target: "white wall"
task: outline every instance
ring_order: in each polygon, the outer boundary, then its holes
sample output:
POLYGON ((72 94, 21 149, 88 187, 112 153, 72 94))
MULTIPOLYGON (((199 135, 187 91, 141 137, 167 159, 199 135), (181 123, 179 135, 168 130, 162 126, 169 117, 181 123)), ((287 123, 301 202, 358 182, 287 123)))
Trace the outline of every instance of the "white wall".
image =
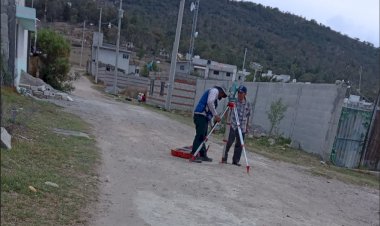
MULTIPOLYGON (((101 62, 105 64, 109 64, 113 66, 115 66, 116 62, 116 58, 115 56, 116 52, 114 50, 110 50, 101 48, 99 50, 99 62, 101 62)), ((118 64, 118 68, 124 70, 126 74, 127 73, 129 72, 129 59, 131 56, 131 54, 127 53, 119 52, 118 64), (123 58, 123 54, 127 54, 128 55, 128 59, 123 58)), ((96 58, 96 52, 97 54, 96 48, 98 47, 93 47, 93 62, 95 62, 96 58)))
POLYGON ((24 29, 22 25, 17 22, 18 26, 18 36, 16 37, 17 41, 16 43, 17 47, 17 52, 15 62, 16 60, 15 66, 16 64, 16 74, 14 83, 16 87, 19 85, 21 73, 22 70, 26 72, 27 70, 28 45, 27 40, 28 42, 28 31, 24 29))

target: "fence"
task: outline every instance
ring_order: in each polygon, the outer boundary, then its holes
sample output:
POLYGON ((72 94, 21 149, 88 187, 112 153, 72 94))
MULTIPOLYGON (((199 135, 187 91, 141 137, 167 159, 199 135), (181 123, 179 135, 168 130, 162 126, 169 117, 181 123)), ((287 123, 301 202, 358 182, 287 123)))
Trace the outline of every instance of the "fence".
MULTIPOLYGON (((148 78, 143 77, 139 77, 132 75, 127 75, 123 73, 119 72, 118 71, 117 86, 120 88, 126 88, 134 91, 146 93, 147 92, 149 87, 150 81, 148 78)), ((99 80, 103 82, 106 86, 113 86, 115 81, 115 76, 114 71, 110 70, 110 71, 106 70, 106 68, 99 68, 98 79, 99 80)))
MULTIPOLYGON (((171 109, 186 111, 192 111, 194 104, 195 94, 196 80, 187 78, 183 78, 179 77, 175 80, 171 100, 171 109)), ((147 104, 153 105, 164 108, 166 103, 167 95, 167 78, 155 78, 150 81, 149 91, 147 97, 147 104)))
POLYGON ((364 109, 356 108, 348 106, 344 106, 340 118, 338 128, 333 147, 330 159, 332 163, 338 166, 352 168, 356 168, 359 166, 363 148, 365 143, 365 139, 370 123, 372 114, 372 110, 368 109, 364 109))

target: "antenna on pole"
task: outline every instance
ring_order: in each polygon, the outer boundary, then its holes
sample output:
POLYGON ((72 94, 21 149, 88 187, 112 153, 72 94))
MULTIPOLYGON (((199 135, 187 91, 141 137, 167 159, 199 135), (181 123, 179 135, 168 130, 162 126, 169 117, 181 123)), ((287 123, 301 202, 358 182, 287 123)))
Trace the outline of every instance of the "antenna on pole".
POLYGON ((190 10, 191 12, 194 11, 194 15, 193 18, 191 36, 190 41, 189 54, 190 60, 189 58, 190 64, 190 68, 189 73, 190 73, 192 66, 192 62, 194 47, 194 41, 197 35, 196 29, 197 23, 198 12, 199 8, 199 4, 200 0, 196 0, 196 1, 191 3, 190 10))
POLYGON ((361 86, 362 72, 362 66, 360 66, 359 73, 359 85, 358 92, 361 96, 361 86))

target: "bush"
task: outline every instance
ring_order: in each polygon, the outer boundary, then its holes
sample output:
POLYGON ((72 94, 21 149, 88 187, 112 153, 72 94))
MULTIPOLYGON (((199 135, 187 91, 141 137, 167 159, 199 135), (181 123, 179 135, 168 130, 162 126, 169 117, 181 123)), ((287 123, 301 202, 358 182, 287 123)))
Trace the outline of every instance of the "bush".
POLYGON ((69 62, 70 50, 70 46, 66 40, 61 36, 53 31, 48 29, 42 29, 38 34, 37 48, 43 53, 41 58, 43 65, 41 71, 41 76, 43 80, 54 88, 63 91, 71 91, 74 89, 70 82, 72 79, 69 74, 70 67, 69 62))

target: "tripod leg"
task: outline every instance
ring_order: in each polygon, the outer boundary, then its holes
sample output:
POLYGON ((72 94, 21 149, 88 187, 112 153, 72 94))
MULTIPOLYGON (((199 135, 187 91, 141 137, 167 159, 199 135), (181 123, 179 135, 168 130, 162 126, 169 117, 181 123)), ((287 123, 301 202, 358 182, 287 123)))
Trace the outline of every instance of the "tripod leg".
MULTIPOLYGON (((195 152, 190 160, 191 162, 191 160, 195 160, 195 158, 203 146, 208 140, 208 139, 211 135, 215 129, 216 127, 220 122, 216 122, 218 123, 215 123, 212 127, 210 131, 202 142, 197 149, 196 152, 195 152)), ((228 107, 225 108, 227 109, 225 109, 220 117, 223 118, 223 117, 227 111, 228 109, 228 107)))
POLYGON ((234 111, 236 122, 238 129, 239 136, 241 147, 242 145, 242 151, 243 151, 246 163, 247 174, 248 173, 249 173, 250 168, 247 157, 245 147, 244 141, 241 129, 240 122, 238 116, 237 110, 238 109, 234 108, 234 111))
POLYGON ((226 155, 227 149, 227 144, 229 137, 230 130, 231 126, 231 110, 230 110, 227 117, 226 125, 225 129, 225 133, 223 141, 225 144, 223 149, 221 163, 226 163, 227 161, 226 155))

